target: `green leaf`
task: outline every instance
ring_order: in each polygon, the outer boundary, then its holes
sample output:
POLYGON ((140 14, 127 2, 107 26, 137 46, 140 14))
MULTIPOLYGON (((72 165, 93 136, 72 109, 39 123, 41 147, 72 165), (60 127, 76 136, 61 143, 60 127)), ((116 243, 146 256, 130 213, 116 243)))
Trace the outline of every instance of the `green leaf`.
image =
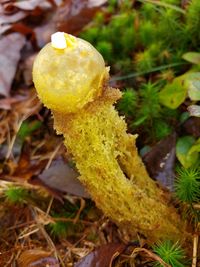
POLYGON ((165 106, 172 109, 175 109, 184 102, 185 99, 187 94, 187 87, 183 85, 184 81, 185 75, 182 75, 182 76, 175 78, 171 84, 168 84, 160 91, 159 96, 160 102, 165 106))
POLYGON ((42 123, 40 121, 36 120, 31 122, 27 121, 24 121, 21 126, 18 132, 18 136, 23 142, 24 140, 27 136, 28 136, 32 134, 32 132, 33 132, 41 127, 42 123))
POLYGON ((188 89, 188 96, 189 96, 191 100, 198 101, 200 100, 200 72, 197 72, 193 73, 188 73, 187 77, 185 81, 185 85, 188 89))
POLYGON ((200 53, 194 52, 190 52, 183 54, 182 58, 187 61, 194 64, 200 64, 200 53))
POLYGON ((187 72, 187 73, 176 78, 175 78, 171 84, 168 84, 161 90, 159 95, 160 101, 163 105, 169 107, 167 108, 175 109, 184 102, 188 92, 189 97, 193 100, 197 101, 200 100, 200 72, 187 72))
POLYGON ((194 165, 197 162, 199 155, 197 147, 196 150, 193 148, 192 148, 195 143, 195 139, 191 136, 185 136, 180 138, 179 138, 177 143, 176 146, 176 155, 178 159, 185 168, 188 168, 194 165))
POLYGON ((199 138, 190 149, 188 153, 188 154, 190 157, 193 153, 200 152, 200 138, 199 138))

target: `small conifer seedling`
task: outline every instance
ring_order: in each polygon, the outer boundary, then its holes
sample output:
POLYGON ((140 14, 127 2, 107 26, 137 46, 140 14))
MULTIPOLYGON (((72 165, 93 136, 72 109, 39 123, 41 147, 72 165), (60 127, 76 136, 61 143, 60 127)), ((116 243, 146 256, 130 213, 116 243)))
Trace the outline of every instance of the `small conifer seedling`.
MULTIPOLYGON (((185 253, 184 251, 178 243, 174 243, 168 240, 165 240, 165 241, 154 246, 153 250, 154 250, 156 254, 158 254, 163 261, 168 264, 172 267, 186 267, 185 262, 185 253)), ((163 267, 165 266, 157 262, 153 265, 156 267, 163 267)))
POLYGON ((177 180, 175 186, 176 194, 179 199, 183 202, 190 204, 193 202, 198 202, 200 199, 200 169, 198 168, 190 168, 186 169, 183 167, 178 169, 178 175, 177 180))

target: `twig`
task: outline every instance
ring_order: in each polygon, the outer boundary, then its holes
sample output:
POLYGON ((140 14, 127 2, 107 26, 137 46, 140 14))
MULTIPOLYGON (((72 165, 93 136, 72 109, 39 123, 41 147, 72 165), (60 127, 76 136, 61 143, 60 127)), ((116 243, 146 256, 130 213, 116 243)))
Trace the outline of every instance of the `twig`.
POLYGON ((146 253, 150 258, 154 260, 159 262, 159 263, 165 267, 170 267, 172 266, 168 264, 163 261, 159 256, 152 252, 144 248, 135 248, 132 253, 132 256, 135 254, 142 252, 146 253))
POLYGON ((52 204, 54 199, 54 197, 51 197, 47 210, 46 213, 48 216, 51 209, 52 204))
POLYGON ((33 212, 34 216, 35 214, 35 220, 37 224, 38 229, 40 230, 47 242, 54 252, 54 255, 57 260, 58 258, 60 262, 63 267, 65 267, 65 265, 61 257, 57 251, 57 250, 52 240, 48 234, 47 233, 44 227, 45 226, 41 224, 41 221, 38 215, 38 213, 34 207, 32 208, 33 212))
POLYGON ((60 148, 62 144, 62 142, 59 143, 61 144, 58 144, 54 151, 51 153, 49 160, 45 168, 47 170, 50 166, 53 160, 60 148))
POLYGON ((196 234, 194 235, 193 244, 193 256, 192 263, 192 267, 196 267, 197 265, 197 257, 198 245, 198 241, 199 237, 198 234, 196 234))
POLYGON ((10 156, 12 152, 13 147, 17 136, 17 134, 24 120, 25 120, 23 116, 22 118, 18 123, 17 127, 16 132, 13 137, 12 136, 9 146, 8 144, 8 149, 6 154, 5 159, 8 159, 10 156))
POLYGON ((153 68, 152 69, 148 71, 142 72, 131 73, 127 75, 116 77, 111 78, 110 80, 111 82, 114 81, 123 80, 132 78, 147 74, 154 72, 163 70, 169 68, 174 67, 185 64, 189 64, 184 62, 176 62, 178 63, 174 63, 160 66, 153 68))
POLYGON ((79 219, 80 215, 82 211, 85 207, 85 201, 82 197, 80 200, 80 207, 74 219, 74 223, 78 223, 77 222, 79 219))
POLYGON ((173 9, 174 10, 183 14, 186 14, 186 11, 183 9, 177 6, 163 2, 159 1, 151 0, 137 0, 140 2, 145 2, 153 4, 164 7, 173 9))

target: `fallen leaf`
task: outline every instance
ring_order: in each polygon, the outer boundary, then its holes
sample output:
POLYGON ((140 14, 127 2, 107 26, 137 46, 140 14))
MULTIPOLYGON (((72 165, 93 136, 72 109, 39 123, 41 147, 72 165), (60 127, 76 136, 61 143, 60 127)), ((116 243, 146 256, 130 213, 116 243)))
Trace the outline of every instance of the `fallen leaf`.
POLYGON ((77 0, 71 0, 69 5, 67 7, 66 2, 65 0, 64 5, 60 7, 55 15, 54 20, 56 21, 57 29, 58 31, 62 31, 74 34, 78 32, 88 23, 89 23, 99 9, 103 2, 105 1, 96 1, 96 4, 94 3, 95 1, 81 0, 83 1, 77 0))
POLYGON ((107 0, 88 0, 88 7, 92 8, 93 7, 97 7, 105 4, 106 2, 107 4, 107 0))
POLYGON ((17 262, 20 267, 42 267, 46 266, 53 267, 59 267, 60 265, 57 259, 56 258, 51 256, 52 254, 52 252, 47 252, 42 250, 32 249, 34 250, 29 250, 22 252, 17 262))
MULTIPOLYGON (((200 118, 199 118, 197 117, 191 117, 185 121, 182 126, 183 131, 188 135, 191 135, 197 138, 198 137, 200 137, 200 118)), ((200 106, 199 108, 199 117, 200 117, 200 106)))
POLYGON ((63 192, 82 197, 89 198, 89 196, 86 192, 83 186, 78 179, 79 174, 66 163, 61 159, 56 159, 58 160, 54 160, 49 168, 45 170, 39 175, 39 179, 45 184, 49 186, 49 187, 60 191, 63 192))
POLYGON ((11 27, 11 25, 1 25, 0 30, 0 38, 2 34, 8 31, 11 27))
POLYGON ((32 80, 32 71, 33 63, 35 59, 36 55, 35 53, 33 54, 31 53, 30 55, 26 57, 20 65, 20 69, 22 73, 25 84, 28 86, 32 85, 33 81, 32 80))
POLYGON ((18 163, 13 173, 13 177, 16 178, 17 178, 22 181, 22 180, 26 181, 30 180, 33 176, 35 176, 39 175, 46 165, 47 164, 47 160, 43 160, 35 162, 31 161, 31 151, 29 145, 26 143, 25 143, 22 148, 22 149, 18 163))
POLYGON ((19 21, 25 18, 28 14, 23 11, 18 11, 17 13, 10 15, 6 15, 0 14, 0 26, 2 26, 4 24, 14 23, 19 21))
POLYGON ((39 8, 45 11, 51 9, 51 8, 60 4, 60 1, 48 0, 43 1, 37 0, 24 0, 20 1, 11 1, 3 5, 4 13, 8 14, 11 13, 11 14, 15 13, 20 10, 27 11, 32 11, 39 8))
POLYGON ((191 100, 198 101, 200 100, 200 74, 199 72, 195 72, 188 75, 188 79, 186 79, 185 84, 188 89, 188 95, 191 100))
POLYGON ((188 108, 188 110, 191 116, 200 117, 200 106, 198 105, 190 105, 188 108))
POLYGON ((22 23, 14 23, 11 27, 11 29, 12 31, 20 33, 24 35, 31 41, 32 45, 35 49, 38 49, 38 47, 36 38, 34 30, 31 28, 22 23))
POLYGON ((46 43, 50 41, 51 34, 57 31, 68 32, 66 33, 76 34, 88 23, 89 23, 96 13, 106 1, 100 0, 102 1, 82 0, 84 1, 76 0, 65 0, 57 9, 51 20, 47 20, 47 22, 41 26, 35 28, 36 37, 38 42, 39 47, 43 47, 46 43))
POLYGON ((77 263, 73 266, 76 267, 107 267, 111 266, 113 259, 114 258, 122 253, 125 248, 125 246, 124 244, 116 243, 108 243, 110 244, 103 245, 87 255, 77 263))
POLYGON ((12 82, 14 78, 20 56, 20 52, 23 47, 25 43, 25 37, 22 35, 18 33, 13 33, 3 37, 0 41, 0 63, 1 61, 0 70, 0 95, 7 96, 9 96, 9 94, 11 87, 12 82))
POLYGON ((175 174, 174 173, 175 155, 176 137, 176 133, 173 133, 173 134, 169 136, 162 140, 158 143, 148 152, 144 155, 143 160, 151 177, 155 179, 170 190, 171 191, 173 191, 175 174))
POLYGON ((50 1, 33 0, 30 0, 26 1, 18 1, 14 3, 10 4, 7 5, 12 5, 18 8, 23 10, 30 11, 36 9, 38 7, 44 10, 52 8, 52 3, 51 5, 50 1))
POLYGON ((25 97, 21 96, 17 95, 19 96, 13 97, 9 97, 0 99, 0 109, 6 110, 10 110, 12 108, 12 104, 14 104, 21 101, 25 100, 25 97))

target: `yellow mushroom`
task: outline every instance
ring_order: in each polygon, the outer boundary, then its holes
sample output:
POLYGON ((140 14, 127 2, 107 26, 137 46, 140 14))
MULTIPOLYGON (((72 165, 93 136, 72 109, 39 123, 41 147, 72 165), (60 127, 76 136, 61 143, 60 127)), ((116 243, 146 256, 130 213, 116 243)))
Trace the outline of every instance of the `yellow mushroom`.
POLYGON ((58 134, 63 134, 66 147, 72 154, 81 175, 80 180, 85 186, 98 207, 119 226, 127 230, 133 237, 136 233, 140 233, 147 237, 149 241, 156 241, 160 239, 182 240, 186 229, 175 209, 167 200, 164 193, 149 176, 138 154, 135 144, 136 136, 128 134, 126 124, 123 118, 119 116, 113 105, 121 96, 120 91, 109 87, 107 83, 109 76, 103 58, 95 48, 88 42, 65 33, 57 33, 52 36, 52 42, 46 45, 39 53, 34 63, 33 72, 33 80, 39 97, 46 107, 51 109, 54 119, 54 127, 58 134))

